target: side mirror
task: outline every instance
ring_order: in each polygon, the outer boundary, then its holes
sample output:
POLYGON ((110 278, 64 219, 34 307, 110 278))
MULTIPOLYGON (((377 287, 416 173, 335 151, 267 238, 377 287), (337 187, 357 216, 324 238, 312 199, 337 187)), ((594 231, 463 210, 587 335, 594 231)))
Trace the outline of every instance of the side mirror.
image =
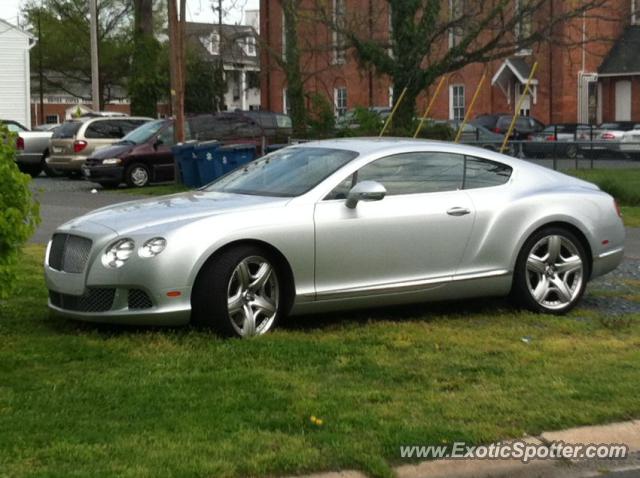
POLYGON ((159 146, 160 146, 164 144, 160 136, 157 136, 153 145, 156 150, 159 146))
POLYGON ((349 192, 347 196, 346 207, 354 209, 359 201, 378 201, 383 199, 387 192, 385 187, 381 184, 375 181, 362 181, 354 186, 349 192))

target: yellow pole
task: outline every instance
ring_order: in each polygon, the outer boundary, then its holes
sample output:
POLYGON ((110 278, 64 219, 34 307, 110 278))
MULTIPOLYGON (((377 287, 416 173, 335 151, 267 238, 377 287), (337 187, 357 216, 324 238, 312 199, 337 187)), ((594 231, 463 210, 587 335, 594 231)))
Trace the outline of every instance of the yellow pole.
POLYGON ((378 137, 382 137, 386 131, 396 111, 403 99, 407 91, 407 87, 405 87, 402 91, 400 96, 394 106, 381 131, 378 137))
POLYGON ((530 74, 525 86, 525 89, 518 102, 515 113, 509 128, 506 134, 501 147, 500 152, 503 153, 506 148, 516 122, 520 114, 520 110, 522 105, 525 98, 529 93, 530 89, 530 85, 533 78, 534 77, 538 67, 538 62, 535 62, 532 67, 530 74))
POLYGON ((455 143, 458 143, 462 135, 464 127, 467 123, 472 112, 476 101, 478 97, 484 82, 486 78, 486 69, 479 82, 471 102, 463 120, 462 124, 460 124, 455 140, 455 143))
POLYGON ((435 100, 439 95, 441 89, 448 77, 448 75, 443 75, 435 90, 434 94, 431 99, 421 119, 413 137, 413 138, 417 138, 420 132, 423 127, 423 125, 435 102, 435 100))

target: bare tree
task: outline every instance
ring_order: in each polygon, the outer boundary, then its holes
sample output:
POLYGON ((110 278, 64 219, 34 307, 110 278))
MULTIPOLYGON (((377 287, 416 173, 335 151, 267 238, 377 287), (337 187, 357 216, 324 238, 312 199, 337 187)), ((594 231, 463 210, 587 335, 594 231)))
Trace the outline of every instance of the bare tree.
MULTIPOLYGON (((613 14, 607 17, 605 0, 558 1, 550 0, 492 0, 486 1, 454 0, 378 0, 378 10, 390 19, 376 18, 373 23, 389 31, 388 35, 371 35, 371 18, 358 11, 347 11, 345 22, 336 22, 331 5, 318 1, 318 11, 322 21, 347 39, 347 43, 363 66, 373 67, 378 74, 387 76, 393 84, 394 99, 406 88, 405 99, 398 109, 394 123, 401 125, 410 124, 415 114, 415 99, 441 75, 458 70, 472 63, 483 63, 513 55, 520 51, 533 48, 545 41, 553 41, 553 45, 576 46, 583 41, 566 34, 572 23, 584 18, 613 19, 613 14)), ((596 40, 592 34, 590 41, 596 40)))

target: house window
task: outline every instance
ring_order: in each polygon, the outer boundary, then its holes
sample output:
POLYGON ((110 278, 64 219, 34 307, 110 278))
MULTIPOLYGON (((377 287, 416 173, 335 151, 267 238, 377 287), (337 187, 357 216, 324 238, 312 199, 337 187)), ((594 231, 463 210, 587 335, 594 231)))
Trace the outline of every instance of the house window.
MULTIPOLYGON (((520 44, 527 41, 532 35, 532 8, 529 4, 529 0, 515 0, 515 35, 516 43, 520 44)), ((519 55, 530 55, 532 52, 528 46, 520 49, 517 53, 519 55)))
POLYGON ((393 89, 394 89, 393 86, 389 86, 388 91, 388 95, 389 107, 393 107, 394 98, 393 89))
POLYGON ((631 24, 636 26, 639 22, 640 18, 640 0, 631 0, 631 24))
POLYGON ((213 32, 213 33, 201 40, 208 52, 212 55, 219 55, 220 45, 220 36, 218 32, 213 32))
POLYGON ((260 88, 260 73, 257 71, 247 71, 246 77, 247 81, 247 88, 250 89, 256 89, 260 88))
POLYGON ((333 60, 334 64, 344 64, 346 59, 346 53, 345 46, 346 44, 344 34, 342 31, 345 25, 345 14, 346 16, 345 0, 333 0, 333 20, 335 27, 333 34, 333 60))
POLYGON ((283 60, 286 60, 286 19, 285 14, 283 8, 282 21, 282 38, 281 45, 282 43, 281 52, 281 56, 283 60))
POLYGON ((450 119, 460 121, 464 119, 465 111, 465 89, 464 85, 450 85, 450 119))
POLYGON ((55 114, 53 115, 46 115, 45 119, 45 123, 48 124, 55 124, 59 123, 59 115, 55 114))
POLYGON ((334 102, 336 115, 339 117, 343 116, 347 110, 347 89, 344 87, 334 88, 334 102))
POLYGON ((449 20, 451 24, 451 28, 449 30, 449 48, 457 47, 463 39, 465 34, 465 30, 464 26, 468 13, 466 9, 466 4, 465 0, 449 0, 449 20))
POLYGON ((284 114, 290 115, 291 111, 291 107, 290 102, 288 96, 288 89, 284 88, 282 93, 283 103, 283 108, 282 110, 284 114))
POLYGON ((251 36, 245 38, 244 41, 243 49, 246 55, 249 56, 256 56, 256 38, 251 36))

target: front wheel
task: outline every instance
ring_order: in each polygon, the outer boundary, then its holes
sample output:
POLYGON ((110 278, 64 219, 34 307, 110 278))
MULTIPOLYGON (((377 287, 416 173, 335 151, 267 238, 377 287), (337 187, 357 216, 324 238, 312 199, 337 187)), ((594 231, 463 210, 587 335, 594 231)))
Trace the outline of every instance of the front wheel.
POLYGON ((253 336, 262 335, 273 329, 278 321, 288 310, 289 299, 290 295, 286 278, 278 261, 268 252, 253 246, 239 246, 225 252, 204 266, 193 289, 192 300, 192 321, 198 325, 210 326, 223 336, 247 338, 253 336))
POLYGON ((149 169, 143 164, 139 163, 135 163, 128 167, 125 173, 125 181, 129 187, 143 187, 149 184, 150 180, 150 176, 149 169))
POLYGON ((512 296, 518 304, 533 311, 560 315, 568 312, 574 307, 583 295, 588 277, 589 266, 585 249, 575 235, 563 228, 551 227, 539 231, 527 240, 522 249, 517 260, 512 291, 512 296))

